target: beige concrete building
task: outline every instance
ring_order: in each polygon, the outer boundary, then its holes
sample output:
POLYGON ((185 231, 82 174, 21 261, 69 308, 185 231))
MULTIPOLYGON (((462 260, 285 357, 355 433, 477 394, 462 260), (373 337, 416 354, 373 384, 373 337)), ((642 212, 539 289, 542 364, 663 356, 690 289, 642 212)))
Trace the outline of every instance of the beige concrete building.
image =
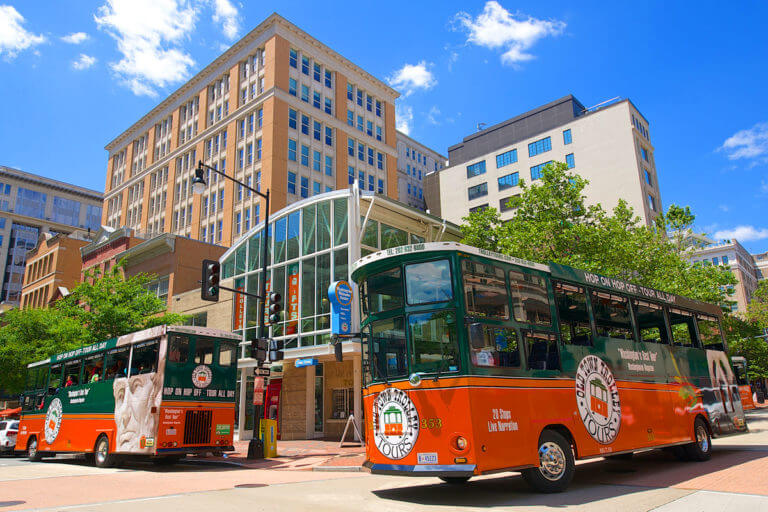
POLYGON ((764 279, 768 279, 768 252, 752 255, 755 262, 757 268, 758 278, 760 280, 764 279))
POLYGON ((27 253, 23 288, 21 294, 20 308, 45 308, 57 300, 66 296, 80 282, 82 263, 80 248, 88 244, 88 241, 75 239, 63 234, 42 233, 37 246, 27 253))
POLYGON ((736 239, 731 240, 725 240, 719 243, 713 242, 703 247, 694 249, 688 259, 693 263, 698 263, 706 265, 721 265, 728 266, 739 282, 734 288, 734 293, 730 300, 737 302, 731 307, 732 311, 742 314, 746 312, 747 305, 751 300, 753 294, 757 287, 759 277, 758 268, 752 256, 736 239))
POLYGON ((424 179, 428 173, 443 170, 447 162, 447 158, 422 144, 402 132, 397 131, 397 159, 398 201, 421 210, 426 210, 426 203, 424 197, 424 179))
POLYGON ((191 193, 191 182, 198 159, 255 188, 270 189, 272 212, 310 196, 346 187, 360 177, 377 192, 397 198, 397 159, 394 102, 399 93, 278 15, 273 14, 106 146, 109 154, 102 224, 114 227, 126 226, 149 235, 166 232, 227 246, 263 219, 264 201, 225 179, 210 175, 206 192, 200 196, 191 193))
POLYGON ((585 193, 588 204, 600 203, 609 211, 623 198, 649 226, 662 209, 653 146, 650 141, 649 122, 628 99, 609 102, 587 109, 575 98, 569 95, 468 136, 460 143, 450 147, 448 168, 427 175, 427 208, 433 213, 458 224, 472 210, 488 207, 499 209, 504 220, 514 215, 506 206, 511 197, 520 193, 519 181, 523 179, 529 184, 539 178, 541 168, 551 161, 565 162, 574 171, 590 181, 585 193))
POLYGON ((62 233, 78 239, 89 240, 92 234, 99 230, 103 195, 99 192, 0 165, 0 266, 3 270, 0 292, 0 303, 9 306, 19 306, 23 285, 27 252, 35 248, 42 233, 56 234, 62 233))

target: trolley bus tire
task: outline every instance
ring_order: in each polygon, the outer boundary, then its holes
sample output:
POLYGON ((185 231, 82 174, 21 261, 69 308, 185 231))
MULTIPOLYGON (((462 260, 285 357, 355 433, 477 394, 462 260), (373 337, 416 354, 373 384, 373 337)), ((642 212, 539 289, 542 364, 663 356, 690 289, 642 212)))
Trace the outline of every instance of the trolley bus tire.
POLYGON ((440 479, 441 480, 446 483, 452 485, 460 485, 465 483, 469 481, 470 477, 445 477, 441 476, 440 479))
POLYGON ((164 466, 175 465, 180 461, 182 457, 177 455, 178 456, 163 456, 151 459, 154 465, 160 466, 164 466))
POLYGON ((115 463, 115 457, 109 451, 109 440, 107 436, 102 434, 96 441, 94 449, 94 462, 97 467, 102 468, 107 468, 113 466, 115 463))
POLYGON ((42 455, 40 451, 39 453, 38 447, 38 443, 37 438, 33 436, 29 441, 27 445, 27 457, 30 462, 40 462, 42 459, 42 455))
POLYGON ((711 441, 711 437, 706 423, 702 418, 697 417, 694 423, 694 442, 683 446, 689 461, 690 460, 700 462, 709 460, 711 457, 712 446, 711 441))
POLYGON ((568 440, 559 433, 553 430, 546 430, 540 435, 537 452, 539 456, 539 467, 525 469, 521 471, 524 480, 536 491, 543 493, 554 493, 564 491, 569 485, 573 478, 575 470, 575 460, 572 448, 568 440))

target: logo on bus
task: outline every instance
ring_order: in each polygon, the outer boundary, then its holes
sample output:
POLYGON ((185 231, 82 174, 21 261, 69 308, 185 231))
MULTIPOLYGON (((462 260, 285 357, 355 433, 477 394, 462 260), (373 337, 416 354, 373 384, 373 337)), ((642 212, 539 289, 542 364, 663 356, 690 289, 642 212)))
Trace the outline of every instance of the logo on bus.
POLYGON ((393 387, 386 389, 377 395, 373 405, 373 414, 374 436, 376 446, 381 453, 388 458, 395 460, 401 459, 410 453, 414 446, 419 434, 419 420, 418 411, 406 393, 399 389, 393 387))
POLYGON ((53 443, 57 437, 61 425, 63 408, 61 400, 58 398, 54 398, 51 402, 47 411, 45 421, 44 430, 45 440, 49 445, 53 443))
POLYGON ((611 444, 617 437, 621 422, 621 407, 618 389, 615 379, 608 365, 599 357, 592 355, 588 355, 581 360, 576 373, 576 381, 575 385, 577 405, 581 419, 590 435, 601 444, 611 444))
POLYGON ((212 380, 212 372, 208 366, 204 365, 199 365, 192 371, 192 381, 194 386, 198 388, 206 388, 211 384, 212 380))

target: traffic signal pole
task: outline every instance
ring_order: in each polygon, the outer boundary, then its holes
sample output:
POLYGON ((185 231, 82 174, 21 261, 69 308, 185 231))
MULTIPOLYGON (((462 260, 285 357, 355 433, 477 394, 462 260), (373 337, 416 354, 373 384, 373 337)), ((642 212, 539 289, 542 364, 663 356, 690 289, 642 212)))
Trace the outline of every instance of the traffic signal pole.
MULTIPOLYGON (((261 304, 258 311, 259 333, 258 335, 260 339, 266 338, 267 332, 265 321, 265 310, 267 299, 267 293, 266 288, 268 265, 268 241, 270 233, 269 226, 270 200, 270 191, 268 188, 265 194, 265 214, 264 227, 262 231, 262 272, 260 288, 261 304)), ((249 443, 248 458, 257 458, 257 448, 259 436, 259 420, 263 415, 263 411, 266 386, 262 392, 261 406, 254 404, 254 421, 252 438, 249 443)))

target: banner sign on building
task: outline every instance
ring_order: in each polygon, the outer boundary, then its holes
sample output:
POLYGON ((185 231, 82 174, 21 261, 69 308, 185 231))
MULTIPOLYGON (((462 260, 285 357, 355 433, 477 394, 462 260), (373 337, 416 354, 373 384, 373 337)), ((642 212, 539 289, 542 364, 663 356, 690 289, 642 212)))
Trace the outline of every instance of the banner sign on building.
POLYGON ((287 278, 288 280, 288 294, 286 318, 287 322, 285 328, 285 334, 296 334, 298 331, 299 307, 299 266, 297 262, 288 266, 287 278))
POLYGON ((332 282, 328 290, 328 295, 331 305, 331 334, 348 335, 352 333, 351 316, 353 293, 350 284, 344 280, 332 282))
MULTIPOLYGON (((245 296, 242 293, 234 293, 235 306, 235 310, 233 330, 239 330, 244 328, 245 296)), ((239 286, 235 288, 241 292, 245 291, 243 286, 239 286)))

